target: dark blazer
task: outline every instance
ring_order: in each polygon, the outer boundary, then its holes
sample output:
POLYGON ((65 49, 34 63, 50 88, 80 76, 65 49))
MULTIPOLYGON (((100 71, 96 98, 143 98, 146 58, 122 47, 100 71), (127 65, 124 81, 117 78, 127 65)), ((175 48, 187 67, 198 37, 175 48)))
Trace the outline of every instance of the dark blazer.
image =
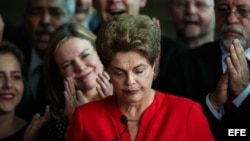
POLYGON ((154 80, 152 86, 152 88, 157 89, 162 86, 162 83, 160 82, 161 78, 165 77, 165 75, 167 71, 167 67, 171 59, 177 54, 182 51, 186 49, 188 49, 188 47, 183 44, 176 41, 172 39, 165 36, 161 36, 161 41, 160 43, 161 47, 160 58, 159 67, 159 71, 158 75, 154 80))
MULTIPOLYGON (((221 52, 218 40, 217 42, 208 43, 200 47, 194 49, 190 49, 182 52, 171 61, 168 66, 168 70, 165 78, 161 79, 161 83, 165 86, 160 88, 163 91, 165 91, 182 96, 187 97, 199 102, 203 107, 204 112, 209 120, 210 126, 212 131, 215 136, 216 140, 225 140, 228 136, 228 129, 233 128, 248 129, 247 131, 249 132, 247 136, 249 139, 250 135, 250 96, 241 104, 239 108, 235 109, 230 113, 224 115, 221 121, 217 120, 212 114, 208 108, 205 102, 205 97, 210 93, 215 91, 218 82, 222 74, 221 52)), ((241 137, 241 139, 245 139, 247 137, 241 137)))

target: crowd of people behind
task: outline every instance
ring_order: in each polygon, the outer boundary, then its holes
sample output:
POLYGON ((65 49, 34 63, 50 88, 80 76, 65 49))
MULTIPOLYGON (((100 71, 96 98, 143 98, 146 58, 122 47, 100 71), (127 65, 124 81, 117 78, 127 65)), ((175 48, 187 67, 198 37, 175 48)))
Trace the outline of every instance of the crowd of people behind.
POLYGON ((140 12, 147 4, 148 0, 26 0, 26 6, 23 23, 18 27, 13 29, 6 24, 0 15, 0 141, 43 141, 114 140, 130 140, 134 141, 149 140, 194 141, 222 141, 232 139, 241 141, 250 140, 250 95, 250 75, 249 71, 250 51, 250 1, 246 0, 170 0, 165 6, 176 33, 176 38, 167 37, 161 34, 162 23, 155 17, 150 17, 140 12), (230 134, 229 129, 243 129, 241 134, 230 134))

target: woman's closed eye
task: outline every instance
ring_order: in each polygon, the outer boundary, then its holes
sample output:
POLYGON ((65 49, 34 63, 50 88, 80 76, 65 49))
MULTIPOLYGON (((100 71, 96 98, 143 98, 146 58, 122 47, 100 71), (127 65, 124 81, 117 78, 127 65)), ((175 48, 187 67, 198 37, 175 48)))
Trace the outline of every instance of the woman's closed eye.
POLYGON ((81 54, 81 56, 80 56, 82 60, 86 58, 91 54, 88 53, 83 53, 85 54, 81 54))
POLYGON ((114 75, 119 76, 123 76, 124 74, 124 72, 120 70, 115 70, 114 73, 114 75))
POLYGON ((68 67, 72 64, 69 60, 68 62, 66 62, 62 64, 62 68, 64 69, 68 67))
POLYGON ((13 77, 14 80, 22 80, 22 75, 20 74, 14 74, 13 77))
POLYGON ((142 69, 138 69, 134 71, 136 72, 134 73, 139 74, 141 74, 145 71, 142 69))
POLYGON ((138 75, 142 75, 145 71, 146 68, 145 65, 140 65, 134 68, 134 73, 138 75))

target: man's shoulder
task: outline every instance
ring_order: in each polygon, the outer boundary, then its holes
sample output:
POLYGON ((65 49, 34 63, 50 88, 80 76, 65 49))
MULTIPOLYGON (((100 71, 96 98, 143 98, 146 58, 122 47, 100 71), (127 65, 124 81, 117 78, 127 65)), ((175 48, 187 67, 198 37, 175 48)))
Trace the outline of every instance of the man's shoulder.
POLYGON ((161 44, 165 46, 172 46, 180 48, 187 48, 187 46, 182 43, 179 42, 169 37, 162 35, 161 38, 161 44))
POLYGON ((211 54, 220 54, 221 50, 220 52, 219 42, 217 41, 213 41, 215 42, 210 42, 202 45, 198 47, 185 50, 186 51, 181 52, 181 55, 179 56, 188 56, 192 55, 193 56, 198 56, 196 55, 201 56, 211 56, 211 54))

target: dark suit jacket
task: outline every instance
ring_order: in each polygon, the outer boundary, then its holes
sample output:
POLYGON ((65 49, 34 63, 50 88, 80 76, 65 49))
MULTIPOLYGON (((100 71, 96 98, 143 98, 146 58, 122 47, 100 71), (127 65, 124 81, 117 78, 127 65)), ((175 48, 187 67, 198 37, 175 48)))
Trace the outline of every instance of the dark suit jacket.
MULTIPOLYGON (((248 96, 246 100, 239 107, 229 114, 224 114, 222 121, 217 120, 212 114, 208 108, 205 102, 205 98, 210 92, 214 92, 216 88, 218 82, 222 74, 221 51, 219 46, 219 42, 215 41, 217 42, 208 43, 200 47, 194 49, 190 49, 182 52, 172 60, 168 66, 168 70, 165 78, 161 79, 161 83, 165 85, 161 90, 165 91, 182 96, 190 98, 196 101, 200 102, 209 121, 211 129, 215 136, 216 140, 225 140, 228 135, 228 129, 233 128, 248 129, 248 137, 250 137, 250 96, 248 96)), ((245 139, 242 136, 241 139, 245 139)))
POLYGON ((188 47, 183 44, 176 41, 170 38, 163 36, 161 36, 161 43, 160 41, 161 48, 160 57, 159 68, 159 72, 158 76, 154 80, 152 86, 152 88, 159 90, 162 85, 161 81, 160 83, 161 78, 164 78, 166 74, 167 70, 167 67, 171 59, 177 54, 182 51, 186 49, 188 49, 188 47))

